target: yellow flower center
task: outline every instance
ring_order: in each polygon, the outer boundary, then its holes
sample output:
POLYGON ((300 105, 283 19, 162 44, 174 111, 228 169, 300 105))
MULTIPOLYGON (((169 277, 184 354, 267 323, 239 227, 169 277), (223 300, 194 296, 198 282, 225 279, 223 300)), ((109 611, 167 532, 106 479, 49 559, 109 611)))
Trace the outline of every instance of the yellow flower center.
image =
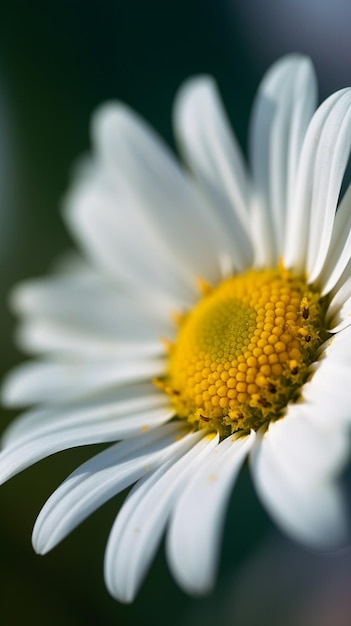
POLYGON ((212 290, 208 291, 196 306, 181 320, 176 341, 170 346, 168 371, 164 380, 158 382, 170 396, 178 415, 199 426, 214 427, 224 435, 240 430, 257 429, 282 415, 288 401, 296 401, 301 385, 306 381, 310 364, 315 360, 317 348, 326 337, 323 327, 324 304, 318 293, 290 271, 281 266, 276 269, 262 270, 250 270, 242 274, 228 279, 212 290))

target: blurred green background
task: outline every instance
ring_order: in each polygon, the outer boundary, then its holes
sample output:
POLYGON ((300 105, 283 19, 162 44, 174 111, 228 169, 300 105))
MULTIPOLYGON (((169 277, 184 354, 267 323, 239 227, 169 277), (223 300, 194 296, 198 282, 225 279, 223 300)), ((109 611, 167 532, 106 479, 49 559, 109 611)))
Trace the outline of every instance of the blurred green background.
MULTIPOLYGON (((217 78, 228 112, 244 150, 253 95, 264 70, 283 52, 300 51, 311 55, 316 65, 322 98, 333 90, 351 83, 351 8, 346 0, 268 2, 229 0, 127 1, 40 0, 36 2, 2 1, 0 11, 0 205, 1 375, 22 358, 13 345, 13 321, 6 307, 6 294, 14 282, 30 276, 43 274, 58 254, 72 245, 58 214, 61 198, 69 183, 71 168, 78 156, 89 149, 89 119, 96 106, 107 99, 122 99, 143 114, 172 145, 171 106, 177 87, 189 75, 208 72, 217 78)), ((336 599, 333 591, 351 587, 351 559, 347 553, 332 562, 320 559, 281 539, 257 501, 245 470, 234 495, 227 519, 219 579, 214 595, 198 601, 184 595, 170 578, 162 548, 134 605, 122 606, 109 597, 102 580, 103 551, 111 523, 124 497, 109 502, 47 557, 37 557, 31 549, 30 538, 33 521, 47 496, 71 470, 91 455, 91 449, 67 451, 41 463, 11 481, 0 489, 0 596, 2 624, 75 625, 168 625, 216 623, 245 625, 286 624, 305 626, 348 626, 351 622, 351 609, 347 592, 336 599), (334 599, 322 613, 317 611, 329 595, 334 599)), ((1 419, 3 427, 14 416, 2 410, 1 419)))

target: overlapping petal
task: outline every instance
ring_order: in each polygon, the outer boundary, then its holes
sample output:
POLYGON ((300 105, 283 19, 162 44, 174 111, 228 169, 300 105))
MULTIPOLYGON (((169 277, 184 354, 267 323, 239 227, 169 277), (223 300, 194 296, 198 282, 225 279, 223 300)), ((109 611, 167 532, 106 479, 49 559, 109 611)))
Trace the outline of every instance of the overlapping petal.
POLYGON ((307 466, 308 458, 306 447, 311 438, 308 437, 309 424, 301 420, 298 428, 290 429, 290 420, 285 419, 270 424, 259 445, 255 446, 251 458, 251 466, 253 478, 259 497, 280 527, 294 539, 317 549, 335 549, 345 545, 348 539, 347 510, 341 489, 334 477, 326 474, 318 475, 313 471, 313 461, 322 462, 321 452, 328 453, 328 436, 318 452, 315 459, 313 455, 316 450, 312 450, 310 462, 307 466), (307 470, 312 469, 311 474, 307 470), (300 466, 301 457, 303 461, 300 466))
MULTIPOLYGON (((169 262, 177 266, 181 265, 188 282, 196 276, 202 276, 211 282, 216 282, 220 277, 220 268, 218 260, 218 243, 212 236, 215 220, 201 199, 194 186, 184 173, 167 147, 151 128, 125 105, 117 103, 104 106, 95 116, 93 127, 93 135, 97 152, 108 174, 113 175, 128 205, 127 210, 136 213, 140 229, 144 228, 144 239, 140 238, 140 252, 144 241, 148 244, 150 232, 159 238, 159 245, 167 251, 169 262)), ((152 261, 147 258, 147 250, 143 249, 142 263, 152 261)), ((156 250, 149 248, 154 257, 156 250)))
POLYGON ((213 586, 216 573, 225 512, 231 490, 241 467, 256 438, 253 431, 248 437, 227 437, 213 450, 209 456, 204 458, 194 472, 190 481, 179 498, 172 518, 167 540, 167 551, 169 564, 176 579, 182 588, 196 594, 208 592, 213 586))
POLYGON ((9 406, 15 407, 38 403, 60 403, 84 396, 89 396, 104 389, 122 384, 151 379, 162 374, 165 368, 165 359, 140 359, 128 360, 121 358, 106 358, 100 362, 83 360, 55 361, 44 360, 22 364, 10 372, 3 383, 2 394, 3 402, 9 406))
POLYGON ((83 433, 85 428, 95 427, 97 434, 102 430, 110 430, 115 433, 116 439, 126 438, 155 427, 164 421, 168 421, 174 413, 166 396, 158 390, 150 383, 135 383, 108 390, 84 400, 80 399, 72 402, 67 402, 58 406, 49 405, 28 411, 13 421, 5 431, 2 438, 2 445, 6 447, 21 444, 56 432, 80 429, 83 433))
POLYGON ((17 286, 11 294, 11 304, 14 310, 25 319, 17 332, 18 340, 21 346, 31 351, 61 353, 70 355, 79 354, 87 358, 130 356, 160 355, 163 351, 161 337, 172 337, 175 327, 168 310, 166 315, 161 305, 154 301, 152 306, 150 299, 140 301, 130 292, 117 291, 115 287, 94 272, 84 272, 71 275, 62 275, 46 279, 28 281, 17 286))
POLYGON ((198 434, 187 434, 187 427, 176 422, 157 429, 149 434, 116 444, 89 460, 74 471, 60 486, 46 502, 37 519, 33 532, 32 542, 36 551, 42 554, 50 550, 96 509, 109 499, 142 477, 148 474, 160 465, 164 465, 169 459, 175 460, 193 446, 199 438, 198 434))
POLYGON ((171 461, 159 469, 157 473, 145 479, 136 486, 127 499, 112 528, 107 546, 105 560, 105 578, 106 584, 111 594, 121 601, 130 602, 134 597, 141 583, 161 538, 172 509, 190 477, 203 457, 208 455, 218 442, 218 436, 208 436, 204 437, 176 462, 171 461))
POLYGON ((228 256, 233 267, 238 271, 246 269, 253 262, 253 252, 251 238, 249 231, 249 182, 243 158, 226 116, 214 81, 209 77, 200 77, 188 81, 181 89, 176 100, 174 115, 175 132, 184 158, 203 189, 204 195, 213 208, 213 212, 220 217, 221 255, 228 256))
POLYGON ((292 197, 302 144, 306 129, 314 110, 316 101, 316 82, 313 68, 309 60, 299 55, 289 55, 274 64, 262 81, 254 104, 251 123, 250 148, 254 188, 252 224, 255 236, 255 250, 258 264, 275 265, 283 251, 287 214, 292 211, 292 197))
POLYGON ((351 138, 351 89, 344 89, 332 95, 317 110, 307 130, 301 152, 292 203, 292 209, 289 214, 286 243, 284 258, 287 265, 294 267, 298 273, 306 271, 309 281, 314 282, 321 272, 329 249, 337 204, 349 154, 351 138))

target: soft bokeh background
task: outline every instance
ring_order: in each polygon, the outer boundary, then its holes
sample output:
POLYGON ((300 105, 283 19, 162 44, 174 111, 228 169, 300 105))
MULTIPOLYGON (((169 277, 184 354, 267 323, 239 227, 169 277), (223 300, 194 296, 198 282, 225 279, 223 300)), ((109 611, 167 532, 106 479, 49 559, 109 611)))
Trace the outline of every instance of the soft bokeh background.
MULTIPOLYGON (((230 117, 245 151, 250 104, 259 79, 270 63, 284 52, 299 51, 310 54, 315 62, 322 98, 333 90, 351 83, 351 5, 348 0, 246 0, 180 0, 176 1, 113 0, 7 1, 0 3, 0 259, 1 375, 22 358, 12 343, 13 321, 4 302, 10 286, 18 280, 45 272, 56 255, 72 245, 59 216, 60 200, 69 182, 71 167, 77 157, 89 148, 89 122, 92 111, 105 99, 123 99, 144 115, 172 144, 171 111, 173 97, 181 81, 191 74, 210 73, 217 78, 230 117)), ((348 626, 351 622, 351 558, 348 552, 331 560, 317 557, 282 539, 257 501, 245 469, 234 495, 227 520, 218 585, 212 597, 195 601, 181 592, 170 578, 162 549, 135 604, 123 607, 108 596, 102 581, 103 550, 112 520, 123 498, 116 498, 88 520, 48 557, 38 557, 31 551, 30 534, 36 514, 50 492, 80 462, 91 455, 91 449, 69 451, 41 463, 9 482, 0 491, 0 600, 2 624, 73 625, 149 625, 211 624, 314 626, 348 626)), ((3 426, 14 416, 3 410, 0 420, 3 426)))

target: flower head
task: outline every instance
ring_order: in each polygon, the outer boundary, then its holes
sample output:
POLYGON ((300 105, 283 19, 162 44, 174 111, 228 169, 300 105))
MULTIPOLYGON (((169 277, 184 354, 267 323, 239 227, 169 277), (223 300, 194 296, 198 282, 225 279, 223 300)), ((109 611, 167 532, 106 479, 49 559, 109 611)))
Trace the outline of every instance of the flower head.
POLYGON ((249 174, 219 100, 215 84, 208 76, 189 81, 181 90, 175 105, 175 129, 180 148, 190 173, 181 167, 161 140, 127 107, 118 103, 105 106, 93 118, 93 157, 81 167, 66 201, 65 217, 84 254, 82 258, 71 257, 48 279, 32 281, 16 288, 11 302, 24 319, 18 333, 21 345, 38 357, 10 374, 4 385, 3 396, 8 405, 37 405, 7 428, 0 457, 0 477, 2 481, 44 457, 72 446, 118 441, 74 471, 46 502, 34 526, 33 543, 37 552, 46 553, 105 501, 135 482, 112 527, 105 556, 105 580, 110 592, 121 601, 133 600, 168 524, 166 547, 170 567, 180 586, 192 593, 206 592, 213 584, 226 505, 242 464, 248 459, 257 493, 279 526, 300 542, 319 548, 335 548, 348 540, 345 507, 338 479, 349 453, 351 346, 351 188, 340 194, 351 144, 351 89, 341 90, 326 100, 314 114, 316 95, 314 70, 307 59, 293 54, 275 64, 263 80, 253 108, 249 174))

